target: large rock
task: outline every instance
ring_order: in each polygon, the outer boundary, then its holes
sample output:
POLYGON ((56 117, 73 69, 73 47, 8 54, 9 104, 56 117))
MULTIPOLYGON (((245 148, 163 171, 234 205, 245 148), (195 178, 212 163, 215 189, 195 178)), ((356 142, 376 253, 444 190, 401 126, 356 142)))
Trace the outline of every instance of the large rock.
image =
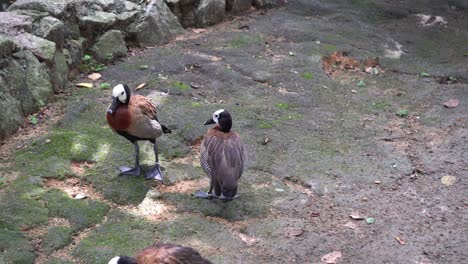
POLYGON ((97 35, 98 33, 111 28, 116 24, 117 20, 117 16, 112 13, 100 11, 94 11, 88 13, 85 15, 79 17, 79 24, 82 34, 86 37, 92 37, 97 35))
POLYGON ((179 21, 184 28, 191 27, 195 26, 195 16, 197 5, 199 4, 199 0, 165 0, 168 6, 171 10, 173 14, 177 17, 179 21))
POLYGON ((9 10, 34 10, 48 13, 55 17, 63 17, 70 3, 75 2, 74 0, 49 0, 45 1, 39 0, 16 0, 9 8, 9 10))
POLYGON ((100 37, 99 38, 96 43, 91 49, 95 56, 97 60, 105 62, 110 61, 116 58, 126 56, 128 50, 125 43, 124 36, 121 31, 117 30, 109 30, 100 37))
POLYGON ((144 15, 131 24, 128 31, 131 39, 141 46, 147 46, 158 45, 166 43, 179 34, 183 32, 183 29, 176 17, 167 6, 163 0, 151 0, 147 6, 144 15))
POLYGON ((253 0, 252 4, 253 4, 254 7, 259 8, 271 8, 280 6, 286 3, 288 1, 286 0, 253 0))
POLYGON ((44 63, 40 63, 34 55, 30 51, 24 50, 26 51, 21 51, 15 54, 17 56, 19 55, 24 58, 25 72, 25 82, 23 88, 28 90, 30 95, 33 99, 33 104, 31 112, 46 104, 50 99, 53 95, 54 91, 48 74, 47 67, 44 63))
POLYGON ((10 55, 18 50, 18 47, 12 38, 5 35, 0 34, 0 59, 4 58, 10 55))
POLYGON ((213 25, 222 21, 225 17, 225 11, 226 7, 225 4, 225 0, 201 0, 200 4, 196 10, 195 17, 195 25, 198 27, 204 27, 208 26, 213 25))
POLYGON ((65 26, 59 19, 49 16, 42 18, 39 22, 35 24, 33 33, 37 36, 51 41, 56 43, 58 49, 59 48, 63 47, 65 36, 64 37, 65 30, 65 26))
POLYGON ((17 32, 30 32, 32 31, 33 19, 32 17, 15 13, 13 12, 0 12, 0 32, 9 33, 7 34, 13 35, 17 32))
POLYGON ((230 11, 235 14, 238 14, 245 11, 250 9, 252 6, 252 0, 226 0, 226 10, 230 11))
POLYGON ((47 40, 28 33, 23 33, 16 36, 15 39, 18 44, 33 52, 37 57, 48 62, 52 62, 55 55, 56 47, 55 43, 47 40))
POLYGON ((0 67, 0 107, 3 111, 0 111, 0 140, 14 133, 17 129, 23 122, 23 117, 21 109, 21 103, 10 94, 9 90, 5 81, 5 76, 0 67))
POLYGON ((61 52, 57 51, 54 56, 54 61, 51 68, 50 69, 50 78, 52 82, 54 92, 55 91, 60 91, 64 89, 68 81, 68 67, 66 58, 61 52))
POLYGON ((65 45, 65 49, 63 51, 67 63, 71 69, 71 70, 76 67, 80 64, 85 51, 86 43, 87 40, 84 38, 80 38, 76 40, 74 39, 68 40, 65 45))

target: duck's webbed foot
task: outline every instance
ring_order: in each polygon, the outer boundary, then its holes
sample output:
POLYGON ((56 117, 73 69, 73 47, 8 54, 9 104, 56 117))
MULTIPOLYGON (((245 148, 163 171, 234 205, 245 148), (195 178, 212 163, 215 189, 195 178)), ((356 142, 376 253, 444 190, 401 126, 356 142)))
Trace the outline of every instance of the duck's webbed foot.
POLYGON ((117 168, 121 171, 120 175, 126 175, 139 176, 141 172, 141 170, 139 166, 138 166, 134 168, 126 167, 127 166, 124 166, 117 168))
POLYGON ((213 198, 213 194, 210 192, 205 192, 200 190, 195 193, 194 192, 194 196, 198 198, 211 199, 213 198))
POLYGON ((145 179, 148 180, 154 179, 158 180, 162 182, 163 180, 162 172, 161 172, 159 164, 156 164, 156 165, 147 171, 145 173, 145 179))

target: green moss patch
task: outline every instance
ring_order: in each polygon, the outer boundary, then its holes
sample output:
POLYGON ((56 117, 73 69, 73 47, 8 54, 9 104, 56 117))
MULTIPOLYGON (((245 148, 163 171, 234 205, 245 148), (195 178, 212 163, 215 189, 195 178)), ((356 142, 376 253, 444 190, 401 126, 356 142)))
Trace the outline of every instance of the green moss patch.
POLYGON ((46 223, 48 219, 47 216, 48 211, 39 200, 39 197, 43 190, 40 188, 41 180, 35 177, 22 176, 13 181, 8 190, 4 193, 0 194, 0 228, 18 229, 24 227, 29 227, 39 225, 46 223))
POLYGON ((154 232, 155 228, 152 224, 136 217, 131 216, 121 211, 111 211, 107 222, 99 226, 86 238, 81 241, 73 252, 74 256, 87 263, 107 263, 113 256, 120 255, 134 255, 135 252, 152 244, 156 241, 154 232))
POLYGON ((47 234, 43 240, 42 239, 42 244, 43 250, 45 254, 49 255, 54 251, 58 249, 62 248, 69 244, 72 240, 72 229, 68 227, 58 226, 60 227, 53 227, 49 228, 47 234))
POLYGON ((34 249, 29 240, 24 234, 18 231, 13 231, 5 229, 0 229, 0 263, 17 263, 26 264, 33 263, 35 259, 34 249))
POLYGON ((107 205, 101 202, 93 200, 77 200, 71 199, 68 195, 57 189, 52 189, 43 194, 42 198, 46 204, 49 211, 49 217, 59 217, 68 219, 71 224, 74 231, 78 231, 91 226, 102 221, 109 208, 107 205))

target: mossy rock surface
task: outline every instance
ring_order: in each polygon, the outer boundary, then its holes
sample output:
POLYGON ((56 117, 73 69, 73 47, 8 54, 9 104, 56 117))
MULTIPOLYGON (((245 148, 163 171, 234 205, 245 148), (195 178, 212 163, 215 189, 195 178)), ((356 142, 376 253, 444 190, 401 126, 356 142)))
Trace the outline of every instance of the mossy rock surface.
POLYGON ((107 221, 93 230, 89 236, 81 241, 73 252, 73 256, 79 259, 85 263, 107 263, 113 256, 120 255, 127 255, 132 256, 138 250, 147 247, 155 242, 155 225, 139 218, 132 216, 122 211, 114 210, 109 213, 107 221))
POLYGON ((75 200, 69 197, 68 195, 57 189, 51 189, 42 195, 42 200, 46 203, 50 218, 51 217, 59 217, 67 219, 71 223, 73 231, 79 231, 85 228, 89 227, 102 221, 108 210, 109 206, 102 202, 95 200, 75 200))
POLYGON ((59 227, 53 227, 49 228, 46 235, 42 241, 42 246, 45 254, 49 255, 54 251, 58 249, 62 248, 67 245, 72 241, 72 236, 71 238, 72 232, 73 231, 71 228, 62 226, 57 226, 59 227))
POLYGON ((0 263, 22 263, 26 264, 33 263, 36 257, 33 246, 31 245, 31 241, 21 232, 17 231, 13 231, 6 229, 0 228, 0 263))

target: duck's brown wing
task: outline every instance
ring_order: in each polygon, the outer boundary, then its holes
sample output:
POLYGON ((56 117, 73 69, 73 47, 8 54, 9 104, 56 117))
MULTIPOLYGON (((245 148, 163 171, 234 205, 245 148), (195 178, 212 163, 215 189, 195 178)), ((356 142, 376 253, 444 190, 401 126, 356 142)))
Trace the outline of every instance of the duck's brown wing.
POLYGON ((156 106, 146 97, 139 95, 133 95, 131 98, 131 103, 129 104, 133 109, 135 114, 138 114, 147 116, 151 119, 157 120, 156 106))
MULTIPOLYGON (((213 180, 217 182, 222 180, 227 181, 236 181, 240 178, 243 172, 246 161, 246 154, 244 145, 242 140, 237 133, 233 133, 228 137, 217 136, 216 134, 210 134, 209 131, 202 142, 200 159, 201 165, 209 177, 213 180), (212 178, 216 176, 216 179, 212 178)), ((229 182, 224 183, 230 185, 229 182)))
POLYGON ((139 264, 153 264, 157 263, 178 264, 211 264, 211 262, 203 258, 198 252, 191 248, 172 244, 166 244, 158 243, 137 253, 136 259, 139 264))

